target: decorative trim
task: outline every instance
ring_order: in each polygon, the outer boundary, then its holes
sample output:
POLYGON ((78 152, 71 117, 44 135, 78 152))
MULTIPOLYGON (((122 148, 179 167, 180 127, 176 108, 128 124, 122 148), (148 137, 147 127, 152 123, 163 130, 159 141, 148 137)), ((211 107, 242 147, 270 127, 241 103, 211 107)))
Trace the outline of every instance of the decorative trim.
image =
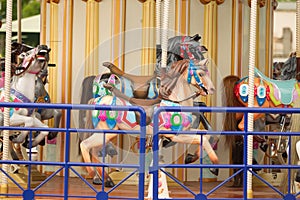
POLYGON ((60 2, 60 0, 47 0, 47 3, 54 3, 59 4, 60 2))
POLYGON ((213 1, 214 1, 218 4, 216 5, 220 5, 224 3, 226 1, 224 0, 199 0, 201 3, 205 5, 212 2, 213 1))
MULTIPOLYGON (((94 0, 94 1, 99 3, 100 2, 103 0, 94 0)), ((88 0, 81 0, 85 2, 90 1, 88 0)))
MULTIPOLYGON (((266 0, 258 0, 257 3, 261 9, 263 7, 266 5, 266 0)), ((248 4, 250 8, 251 6, 251 0, 248 0, 248 4)))

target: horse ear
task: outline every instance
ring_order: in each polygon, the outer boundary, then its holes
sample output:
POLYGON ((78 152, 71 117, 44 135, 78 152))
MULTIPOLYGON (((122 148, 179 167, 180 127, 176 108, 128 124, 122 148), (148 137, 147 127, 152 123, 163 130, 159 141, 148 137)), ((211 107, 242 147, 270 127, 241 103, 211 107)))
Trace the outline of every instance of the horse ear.
POLYGON ((209 61, 208 62, 208 58, 205 58, 201 60, 197 63, 201 66, 206 66, 207 65, 209 61))
POLYGON ((209 50, 203 45, 201 45, 201 52, 207 52, 209 50))
POLYGON ((195 34, 195 35, 191 37, 191 39, 197 42, 200 42, 198 41, 202 38, 201 37, 199 34, 195 34))

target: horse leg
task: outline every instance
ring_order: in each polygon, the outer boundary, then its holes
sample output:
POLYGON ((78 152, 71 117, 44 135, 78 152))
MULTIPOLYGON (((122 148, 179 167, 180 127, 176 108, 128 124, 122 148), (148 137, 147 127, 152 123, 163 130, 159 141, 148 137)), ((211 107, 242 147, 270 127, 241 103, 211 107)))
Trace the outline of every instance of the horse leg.
MULTIPOLYGON (((203 139, 203 144, 202 142, 203 148, 207 154, 213 164, 219 164, 219 161, 217 156, 215 152, 212 148, 206 136, 202 136, 204 137, 199 136, 181 135, 177 135, 175 136, 171 136, 172 141, 186 144, 196 144, 200 145, 201 143, 201 138, 203 139)), ((187 164, 196 161, 200 156, 201 152, 201 148, 199 146, 198 149, 195 154, 195 155, 192 156, 192 160, 188 157, 186 158, 185 163, 187 164)), ((218 169, 214 168, 210 169, 209 169, 213 174, 217 176, 218 174, 218 169)))
MULTIPOLYGON (((10 125, 13 126, 18 126, 25 125, 25 127, 32 127, 34 123, 33 122, 33 118, 31 117, 21 115, 14 113, 10 118, 10 125)), ((29 131, 21 131, 21 133, 16 137, 12 137, 11 140, 14 143, 20 143, 24 142, 27 135, 28 135, 29 131)))
MULTIPOLYGON (((96 133, 84 140, 80 143, 80 147, 82 154, 84 162, 88 163, 91 162, 92 162, 90 154, 91 149, 96 148, 102 148, 104 142, 102 136, 96 133)), ((104 173, 105 186, 108 187, 113 187, 114 185, 113 181, 111 179, 107 173, 102 171, 102 167, 97 167, 97 171, 99 175, 102 175, 104 173)), ((86 167, 89 175, 94 176, 96 175, 96 172, 95 172, 93 167, 89 166, 86 167)), ((115 134, 106 134, 105 137, 106 140, 104 141, 108 142, 117 135, 115 134)), ((92 154, 93 160, 95 160, 98 162, 100 162, 97 156, 97 153, 96 155, 92 154)))
MULTIPOLYGON (((40 131, 40 133, 36 136, 32 142, 31 146, 30 147, 28 143, 27 149, 28 148, 36 147, 41 141, 45 139, 45 137, 50 133, 47 131, 40 131)), ((33 125, 31 126, 36 127, 45 128, 49 128, 49 127, 38 119, 34 117, 32 117, 33 125)), ((25 126, 27 126, 26 123, 25 126)))
MULTIPOLYGON (((52 110, 52 114, 51 119, 53 116, 54 120, 54 128, 59 128, 62 114, 61 110, 54 109, 52 110)), ((48 140, 52 140, 52 139, 56 138, 56 137, 58 133, 59 132, 54 131, 50 131, 52 132, 49 132, 48 137, 47 136, 48 140)))
MULTIPOLYGON (((99 175, 96 169, 96 167, 94 167, 94 174, 95 174, 93 178, 93 184, 97 185, 101 185, 102 184, 101 175, 99 175)), ((92 153, 90 154, 95 155, 98 153, 99 149, 97 148, 92 148, 92 153)), ((92 162, 96 162, 95 163, 99 162, 93 155, 92 157, 92 162)))

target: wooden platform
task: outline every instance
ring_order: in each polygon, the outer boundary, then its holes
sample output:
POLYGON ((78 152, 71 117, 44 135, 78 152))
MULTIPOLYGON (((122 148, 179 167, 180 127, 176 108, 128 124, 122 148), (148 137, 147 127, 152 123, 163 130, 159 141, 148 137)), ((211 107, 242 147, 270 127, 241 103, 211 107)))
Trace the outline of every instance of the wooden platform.
MULTIPOLYGON (((36 194, 42 194, 53 195, 50 197, 42 197, 36 196, 35 200, 40 199, 47 199, 52 200, 59 199, 63 199, 64 185, 63 177, 54 177, 47 183, 37 190, 36 194)), ((89 195, 95 198, 74 198, 69 197, 69 199, 74 200, 91 199, 89 200, 96 199, 96 192, 91 189, 87 186, 85 182, 78 178, 70 178, 68 190, 69 190, 69 195, 76 196, 84 196, 89 195)), ((232 183, 227 183, 218 189, 208 196, 208 198, 228 198, 232 199, 237 198, 242 198, 244 197, 242 188, 238 188, 230 187, 232 183)), ((134 185, 120 185, 117 189, 110 193, 110 196, 114 196, 118 198, 112 198, 117 199, 123 197, 122 199, 131 198, 137 198, 138 190, 138 186, 134 185)), ((265 186, 258 186, 253 188, 253 192, 254 198, 282 199, 281 196, 271 189, 265 186)), ((169 193, 171 198, 186 198, 193 199, 195 198, 192 194, 185 190, 180 186, 175 186, 172 184, 169 188, 169 193)), ((218 185, 221 182, 206 182, 208 183, 203 183, 202 190, 204 194, 205 194, 218 185)), ((199 182, 189 182, 183 183, 191 189, 194 193, 198 194, 200 190, 199 182)), ((9 194, 22 194, 22 192, 19 188, 15 187, 9 187, 9 194)), ((7 197, 3 199, 22 199, 21 196, 17 197, 16 196, 12 198, 7 197)), ((101 185, 95 187, 97 191, 101 191, 101 185)), ((145 186, 146 190, 145 193, 145 197, 147 197, 147 187, 145 186)), ((111 188, 105 188, 105 191, 109 191, 111 188)), ((88 181, 90 183, 93 181, 89 178, 88 181)))

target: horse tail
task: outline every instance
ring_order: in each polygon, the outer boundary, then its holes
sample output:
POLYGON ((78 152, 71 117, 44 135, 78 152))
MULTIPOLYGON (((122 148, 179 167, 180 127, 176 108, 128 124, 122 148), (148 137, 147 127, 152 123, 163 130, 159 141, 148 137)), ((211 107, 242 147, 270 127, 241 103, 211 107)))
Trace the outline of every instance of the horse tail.
MULTIPOLYGON (((92 110, 87 110, 86 113, 86 118, 85 129, 93 129, 95 128, 92 121, 92 110)), ((93 98, 89 100, 88 104, 93 104, 94 98, 93 98)), ((91 134, 93 133, 89 133, 89 137, 91 134)), ((84 138, 85 139, 88 137, 84 138)))
MULTIPOLYGON (((81 90, 80 104, 88 104, 88 101, 93 98, 93 94, 92 90, 93 86, 93 82, 96 76, 89 76, 85 78, 84 79, 82 83, 81 90)), ((79 113, 79 128, 84 128, 85 126, 85 120, 82 120, 85 118, 86 112, 84 110, 80 110, 79 113)))
MULTIPOLYGON (((92 93, 93 82, 96 76, 87 76, 89 77, 85 77, 82 83, 81 87, 80 104, 88 104, 88 101, 93 98, 93 91, 92 93)), ((86 120, 85 119, 86 115, 86 111, 84 110, 79 110, 79 118, 78 116, 79 122, 78 120, 79 129, 84 129, 86 120)), ((80 155, 81 154, 80 149, 80 142, 90 136, 90 134, 88 133, 78 133, 77 136, 76 143, 78 143, 78 155, 80 155)))
MULTIPOLYGON (((223 93, 222 106, 225 107, 239 107, 243 106, 239 102, 235 96, 234 92, 234 88, 235 84, 241 79, 238 76, 230 75, 223 79, 223 93)), ((225 115, 223 126, 223 130, 226 131, 236 131, 238 128, 238 121, 236 118, 236 113, 227 112, 225 115)), ((229 145, 233 145, 235 141, 235 136, 233 135, 226 135, 225 138, 225 144, 229 145)))

